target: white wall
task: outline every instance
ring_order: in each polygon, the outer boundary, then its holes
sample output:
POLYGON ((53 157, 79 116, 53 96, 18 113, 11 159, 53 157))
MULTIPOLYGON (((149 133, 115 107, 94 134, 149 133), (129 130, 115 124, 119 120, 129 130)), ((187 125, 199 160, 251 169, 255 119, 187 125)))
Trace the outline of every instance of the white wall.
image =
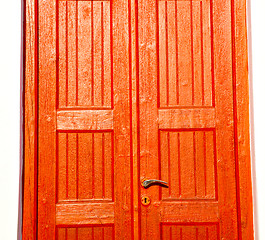
POLYGON ((252 113, 254 117, 254 121, 252 122, 254 130, 251 137, 255 137, 252 154, 255 158, 253 166, 256 171, 256 180, 254 180, 254 185, 256 181, 256 186, 253 187, 256 195, 255 202, 256 222, 256 226, 259 231, 259 238, 255 239, 264 240, 265 238, 265 1, 255 0, 249 0, 249 15, 251 15, 251 25, 249 29, 252 36, 252 53, 249 58, 252 59, 252 64, 250 64, 250 75, 252 78, 253 96, 253 100, 252 104, 254 108, 252 113))
POLYGON ((17 235, 17 222, 18 200, 19 165, 19 143, 20 121, 20 52, 20 41, 21 25, 20 21, 21 11, 21 4, 20 0, 1 0, 0 3, 0 240, 15 240, 17 235))
MULTIPOLYGON (((0 2, 0 103, 0 239, 7 240, 15 240, 17 235, 17 221, 19 174, 19 151, 20 113, 19 111, 20 103, 20 35, 21 4, 20 0, 6 0, 0 2)), ((254 123, 255 129, 253 136, 255 135, 256 175, 257 202, 256 207, 257 213, 256 218, 259 223, 259 240, 265 240, 265 146, 265 48, 265 1, 255 0, 249 0, 251 3, 252 27, 252 67, 251 69, 254 98, 254 123)))

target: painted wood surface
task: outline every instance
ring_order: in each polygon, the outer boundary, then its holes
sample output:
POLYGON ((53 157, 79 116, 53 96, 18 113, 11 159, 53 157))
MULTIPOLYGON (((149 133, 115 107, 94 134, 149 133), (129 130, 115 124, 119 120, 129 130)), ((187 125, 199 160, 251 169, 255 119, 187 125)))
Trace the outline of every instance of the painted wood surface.
POLYGON ((23 215, 23 239, 65 239, 69 240, 100 239, 253 239, 251 180, 250 167, 248 121, 248 94, 245 2, 240 0, 173 0, 126 0, 84 1, 56 0, 40 1, 27 0, 25 4, 25 129, 24 208, 23 215), (143 179, 160 179, 168 182, 169 187, 153 186, 145 190, 140 184, 143 179), (152 203, 147 206, 141 205, 140 197, 148 196, 152 203))

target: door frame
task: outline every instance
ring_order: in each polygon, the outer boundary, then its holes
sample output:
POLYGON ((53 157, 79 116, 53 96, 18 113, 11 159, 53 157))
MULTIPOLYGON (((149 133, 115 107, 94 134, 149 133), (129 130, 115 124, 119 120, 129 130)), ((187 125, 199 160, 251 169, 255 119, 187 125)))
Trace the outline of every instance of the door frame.
MULTIPOLYGON (((238 208, 237 208, 239 235, 239 239, 249 240, 254 239, 253 220, 253 207, 252 186, 251 165, 250 146, 249 93, 248 62, 247 27, 247 21, 246 0, 231 0, 232 44, 233 94, 234 116, 234 126, 235 165, 236 173, 237 200, 238 208)), ((22 68, 23 87, 22 120, 23 124, 22 141, 22 216, 22 238, 29 240, 36 240, 37 228, 37 207, 38 197, 37 193, 38 179, 38 80, 38 49, 38 0, 23 0, 23 45, 22 68)), ((130 0, 131 6, 137 6, 137 0, 130 0)))

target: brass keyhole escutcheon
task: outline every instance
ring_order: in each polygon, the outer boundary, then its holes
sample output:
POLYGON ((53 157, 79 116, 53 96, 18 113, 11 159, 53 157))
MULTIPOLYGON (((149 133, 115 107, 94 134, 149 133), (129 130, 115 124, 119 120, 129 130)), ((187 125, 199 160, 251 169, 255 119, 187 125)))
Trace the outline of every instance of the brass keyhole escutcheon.
POLYGON ((141 202, 144 206, 148 206, 151 202, 150 198, 146 196, 145 196, 141 198, 141 202))

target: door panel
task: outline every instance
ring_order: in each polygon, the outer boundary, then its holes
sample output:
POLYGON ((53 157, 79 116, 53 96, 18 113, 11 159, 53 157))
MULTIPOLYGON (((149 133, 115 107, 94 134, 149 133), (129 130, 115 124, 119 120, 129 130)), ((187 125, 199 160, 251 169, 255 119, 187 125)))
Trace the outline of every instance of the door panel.
POLYGON ((211 35, 210 28, 211 24, 210 15, 210 1, 174 1, 158 0, 158 17, 157 21, 159 22, 158 28, 159 54, 159 97, 158 101, 161 108, 177 106, 212 106, 213 100, 213 87, 211 69, 211 35))
POLYGON ((162 224, 162 230, 161 239, 181 239, 185 240, 194 239, 204 239, 215 240, 219 239, 218 225, 214 224, 207 224, 203 225, 197 224, 189 224, 185 225, 177 224, 162 224))
POLYGON ((129 44, 128 11, 128 2, 122 0, 108 1, 80 1, 51 0, 47 1, 39 1, 39 111, 38 138, 39 147, 38 170, 38 239, 48 240, 55 239, 132 239, 131 216, 131 194, 130 186, 131 182, 130 143, 130 119, 129 44))
POLYGON ((114 239, 114 231, 113 227, 105 226, 107 227, 96 226, 98 227, 92 227, 72 228, 58 228, 58 240, 70 240, 74 239, 83 240, 104 239, 108 239, 110 240, 114 239))
POLYGON ((191 200, 195 199, 208 200, 216 200, 217 194, 216 167, 215 144, 214 146, 215 138, 215 134, 213 130, 200 131, 198 130, 193 131, 188 130, 186 131, 160 130, 159 133, 160 160, 161 164, 160 174, 161 178, 169 183, 169 188, 165 189, 163 187, 161 199, 164 200, 191 200))
POLYGON ((61 108, 77 106, 80 107, 88 107, 111 108, 112 104, 112 90, 111 69, 112 65, 111 56, 111 35, 110 26, 111 22, 110 15, 110 1, 79 1, 77 5, 75 1, 59 1, 59 86, 58 107, 61 108))

